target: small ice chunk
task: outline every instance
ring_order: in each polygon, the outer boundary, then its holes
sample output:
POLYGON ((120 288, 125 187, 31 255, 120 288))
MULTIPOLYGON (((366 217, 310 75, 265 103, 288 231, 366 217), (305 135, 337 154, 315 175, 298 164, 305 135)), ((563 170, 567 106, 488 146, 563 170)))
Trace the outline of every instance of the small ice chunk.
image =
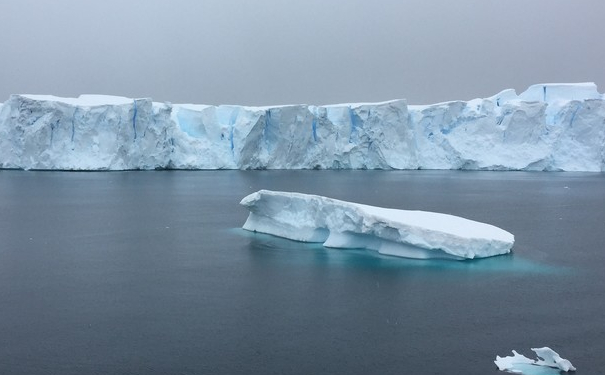
POLYGON ((548 367, 560 370, 565 372, 577 370, 576 369, 569 360, 561 358, 558 353, 548 347, 544 347, 540 348, 532 348, 531 350, 537 355, 537 359, 533 360, 528 358, 512 349, 513 356, 503 357, 497 356, 494 362, 500 371, 505 371, 520 374, 536 374, 537 372, 533 370, 542 367, 548 367))
POLYGON ((539 359, 537 362, 538 365, 549 366, 549 367, 558 368, 563 371, 574 371, 576 370, 569 360, 561 358, 558 353, 557 353, 548 347, 544 347, 540 348, 532 348, 531 350, 535 352, 539 359))
POLYGON ((522 371, 518 369, 518 365, 531 365, 535 364, 535 361, 530 359, 512 349, 513 356, 503 357, 497 356, 494 362, 497 366, 500 371, 508 371, 514 373, 522 373, 522 371))

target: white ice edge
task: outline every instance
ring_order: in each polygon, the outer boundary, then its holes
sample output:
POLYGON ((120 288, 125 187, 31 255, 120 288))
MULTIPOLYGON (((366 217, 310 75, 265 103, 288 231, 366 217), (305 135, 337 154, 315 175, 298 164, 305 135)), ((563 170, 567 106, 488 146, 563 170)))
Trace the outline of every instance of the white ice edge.
POLYGON ((58 102, 70 105, 87 107, 94 106, 117 105, 131 104, 136 99, 111 95, 89 94, 83 94, 76 98, 66 97, 62 97, 51 95, 22 94, 21 96, 37 101, 58 102))
MULTIPOLYGON (((544 83, 532 85, 522 93, 517 95, 514 89, 507 89, 489 98, 495 101, 499 98, 503 99, 502 103, 513 100, 526 101, 547 101, 554 100, 565 101, 589 99, 602 99, 603 95, 598 92, 596 84, 592 82, 581 82, 579 83, 544 83)), ((43 101, 60 102, 73 105, 91 106, 104 105, 117 105, 129 103, 136 99, 121 96, 97 94, 83 94, 77 97, 62 97, 53 95, 33 94, 19 94, 32 100, 43 101)), ((378 102, 355 102, 321 105, 288 104, 282 105, 246 106, 227 104, 222 105, 233 107, 240 107, 252 110, 263 110, 276 108, 302 106, 331 108, 338 107, 353 107, 384 105, 405 99, 392 99, 378 102)), ((433 106, 445 105, 456 102, 465 102, 460 100, 455 100, 430 104, 412 104, 408 106, 417 109, 422 109, 433 106)), ((178 106, 201 109, 213 106, 204 104, 183 103, 178 106)))
POLYGON ((457 259, 473 259, 509 253, 514 243, 514 237, 511 233, 491 225, 447 214, 422 211, 411 211, 377 207, 343 201, 321 196, 290 192, 281 192, 261 190, 242 199, 241 204, 251 210, 243 229, 274 235, 298 241, 323 243, 325 247, 340 248, 363 248, 377 251, 381 254, 420 259, 436 258, 457 259))

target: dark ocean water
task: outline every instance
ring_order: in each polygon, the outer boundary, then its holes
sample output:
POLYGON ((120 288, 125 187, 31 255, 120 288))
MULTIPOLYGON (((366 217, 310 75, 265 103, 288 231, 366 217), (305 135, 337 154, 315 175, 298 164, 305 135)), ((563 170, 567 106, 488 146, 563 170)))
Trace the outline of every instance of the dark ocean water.
POLYGON ((549 346, 578 367, 577 375, 605 373, 605 174, 431 171, 187 171, 85 173, 0 171, 0 374, 499 374, 492 360, 515 349, 529 356, 531 347, 549 346), (449 213, 493 224, 516 235, 514 254, 476 261, 410 260, 386 257, 367 251, 326 249, 319 245, 298 243, 240 230, 248 214, 238 203, 246 195, 262 188, 319 194, 373 205, 449 213))

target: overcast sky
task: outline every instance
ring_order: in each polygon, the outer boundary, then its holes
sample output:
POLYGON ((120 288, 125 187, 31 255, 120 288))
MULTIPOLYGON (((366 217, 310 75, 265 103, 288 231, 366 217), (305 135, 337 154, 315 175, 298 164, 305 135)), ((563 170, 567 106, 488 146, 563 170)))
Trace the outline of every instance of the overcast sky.
POLYGON ((410 104, 425 104, 449 100, 490 96, 505 88, 515 88, 519 93, 532 83, 593 81, 605 92, 605 1, 597 0, 300 0, 1 0, 0 5, 0 102, 13 93, 53 94, 60 96, 77 96, 85 93, 108 94, 184 103, 266 105, 293 103, 322 104, 406 98, 410 104))

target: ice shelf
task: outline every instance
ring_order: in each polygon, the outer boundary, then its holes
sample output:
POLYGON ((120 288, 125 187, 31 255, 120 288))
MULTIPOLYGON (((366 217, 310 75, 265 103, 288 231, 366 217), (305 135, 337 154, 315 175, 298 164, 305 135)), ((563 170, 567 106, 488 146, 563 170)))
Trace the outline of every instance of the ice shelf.
POLYGON ((257 107, 230 105, 205 105, 158 103, 148 98, 137 99, 100 95, 83 95, 77 98, 62 98, 49 95, 13 95, 0 106, 0 168, 68 170, 183 169, 430 169, 576 171, 605 171, 605 102, 594 83, 558 84, 535 84, 519 95, 511 88, 487 98, 422 105, 409 105, 404 99, 375 103, 349 103, 319 106, 306 104, 257 107))

